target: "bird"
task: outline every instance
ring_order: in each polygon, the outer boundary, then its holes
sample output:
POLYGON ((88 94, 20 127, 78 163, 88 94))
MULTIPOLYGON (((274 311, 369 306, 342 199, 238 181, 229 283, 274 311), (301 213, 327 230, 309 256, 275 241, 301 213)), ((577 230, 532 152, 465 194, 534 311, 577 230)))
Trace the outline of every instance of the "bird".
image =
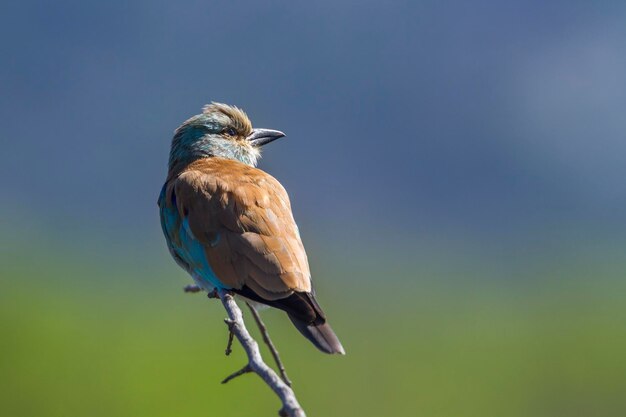
POLYGON ((198 287, 209 292, 221 289, 247 300, 284 311, 299 332, 321 351, 330 354, 345 354, 345 350, 329 323, 315 296, 308 260, 285 188, 272 176, 256 167, 264 146, 286 135, 278 130, 254 128, 245 112, 236 106, 213 102, 203 107, 202 113, 189 118, 176 129, 172 139, 168 165, 168 173, 158 199, 161 225, 169 251, 175 262, 191 276, 198 287))

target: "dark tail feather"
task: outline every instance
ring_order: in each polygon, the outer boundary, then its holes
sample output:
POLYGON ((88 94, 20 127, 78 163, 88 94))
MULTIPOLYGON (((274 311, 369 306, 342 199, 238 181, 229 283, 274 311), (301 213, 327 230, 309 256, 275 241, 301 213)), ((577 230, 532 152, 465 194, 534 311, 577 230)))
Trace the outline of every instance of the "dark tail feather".
POLYGON ((244 286, 240 289, 233 289, 234 292, 251 300, 259 302, 282 310, 286 312, 296 328, 320 350, 326 353, 335 354, 333 353, 346 354, 340 342, 330 326, 326 322, 326 318, 321 308, 312 293, 298 292, 294 292, 290 295, 284 298, 275 300, 265 300, 258 295, 247 286, 244 286))
POLYGON ((345 354, 345 351, 341 343, 328 323, 319 324, 319 325, 308 324, 304 321, 289 315, 289 317, 296 328, 320 350, 323 352, 331 354, 345 354))

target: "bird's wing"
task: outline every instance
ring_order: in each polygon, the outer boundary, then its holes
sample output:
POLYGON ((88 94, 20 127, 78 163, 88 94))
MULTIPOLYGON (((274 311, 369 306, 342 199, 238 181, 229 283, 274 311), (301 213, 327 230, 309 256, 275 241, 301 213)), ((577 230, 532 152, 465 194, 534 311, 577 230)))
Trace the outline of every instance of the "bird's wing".
POLYGON ((194 162, 178 176, 170 180, 166 189, 166 204, 175 205, 179 215, 193 238, 202 243, 205 257, 219 280, 228 288, 239 289, 246 287, 265 300, 275 300, 284 298, 295 292, 311 292, 310 272, 307 259, 291 209, 288 195, 280 183, 267 173, 238 162, 219 158, 208 158, 194 162))

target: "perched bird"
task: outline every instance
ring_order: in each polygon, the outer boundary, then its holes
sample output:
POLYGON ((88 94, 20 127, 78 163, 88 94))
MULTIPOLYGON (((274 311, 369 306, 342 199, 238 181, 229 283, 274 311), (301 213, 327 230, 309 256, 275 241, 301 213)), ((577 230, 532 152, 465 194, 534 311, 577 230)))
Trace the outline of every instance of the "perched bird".
POLYGON ((177 263, 192 276, 198 286, 208 291, 218 288, 228 290, 247 299, 285 311, 297 329, 323 352, 345 354, 342 345, 327 322, 324 313, 315 299, 307 257, 291 209, 287 193, 281 184, 269 174, 255 167, 260 156, 260 147, 284 136, 279 130, 253 129, 250 121, 243 111, 236 107, 218 103, 212 103, 204 107, 202 114, 191 117, 176 129, 171 146, 168 175, 158 201, 162 227, 170 253, 177 263))

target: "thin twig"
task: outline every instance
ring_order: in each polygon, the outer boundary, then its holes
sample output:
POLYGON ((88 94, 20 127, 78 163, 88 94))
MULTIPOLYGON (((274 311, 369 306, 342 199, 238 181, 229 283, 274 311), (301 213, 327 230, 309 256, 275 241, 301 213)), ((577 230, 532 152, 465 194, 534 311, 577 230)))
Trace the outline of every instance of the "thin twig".
POLYGON ((253 372, 250 366, 246 365, 241 369, 240 370, 233 373, 227 377, 222 381, 222 384, 225 384, 236 377, 248 373, 253 372))
POLYGON ((250 335, 245 326, 242 313, 231 294, 225 290, 221 289, 217 291, 224 307, 232 324, 232 331, 235 335, 247 354, 248 360, 248 364, 241 370, 226 378, 226 381, 249 372, 253 372, 260 376, 263 380, 275 393, 280 399, 282 403, 282 407, 279 411, 279 416, 290 417, 305 417, 304 411, 299 404, 297 400, 294 392, 262 359, 257 342, 250 335), (249 370, 244 371, 247 367, 249 370))
POLYGON ((284 366, 279 356, 279 354, 269 335, 268 331, 257 310, 250 303, 246 302, 246 303, 249 308, 262 335, 263 339, 265 343, 268 347, 275 361, 280 373, 283 380, 287 385, 291 387, 292 383, 288 377, 284 366))
MULTIPOLYGON (((234 337, 233 329, 234 323, 231 319, 226 319, 224 320, 227 325, 229 329, 229 335, 227 345, 225 352, 225 355, 228 356, 232 353, 232 345, 234 337)), ((226 379, 223 383, 227 382, 227 380, 226 379)))

